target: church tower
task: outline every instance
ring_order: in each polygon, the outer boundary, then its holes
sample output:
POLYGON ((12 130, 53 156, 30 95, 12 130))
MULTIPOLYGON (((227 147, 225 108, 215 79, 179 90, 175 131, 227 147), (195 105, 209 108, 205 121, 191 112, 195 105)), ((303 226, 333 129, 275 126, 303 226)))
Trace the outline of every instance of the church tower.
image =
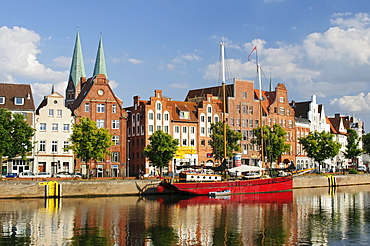
POLYGON ((86 76, 84 64, 83 59, 82 50, 80 40, 79 32, 77 32, 74 50, 72 60, 70 71, 70 73, 65 94, 65 106, 69 108, 74 102, 78 95, 81 89, 81 84, 86 81, 86 76))
POLYGON ((103 47, 102 38, 101 36, 99 43, 97 54, 96 58, 95 65, 93 73, 93 77, 97 76, 99 74, 104 74, 107 79, 106 63, 105 62, 104 52, 103 47))

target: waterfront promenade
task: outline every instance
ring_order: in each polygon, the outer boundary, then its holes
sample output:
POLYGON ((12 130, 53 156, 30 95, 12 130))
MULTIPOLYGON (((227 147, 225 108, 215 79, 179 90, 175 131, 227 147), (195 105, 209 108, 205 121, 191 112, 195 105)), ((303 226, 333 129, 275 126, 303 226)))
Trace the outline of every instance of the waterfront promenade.
MULTIPOLYGON (((159 181, 158 179, 146 179, 142 180, 136 179, 92 179, 88 180, 58 179, 36 179, 32 180, 20 179, 8 179, 0 181, 0 199, 15 198, 40 198, 45 197, 45 184, 51 181, 57 181, 61 188, 61 197, 90 197, 113 196, 129 196, 140 195, 159 194, 155 191, 159 181)), ((304 188, 327 187, 334 182, 332 177, 335 177, 335 185, 339 186, 360 185, 370 184, 370 174, 348 174, 344 175, 307 175, 294 177, 293 182, 293 188, 296 189, 304 188)))

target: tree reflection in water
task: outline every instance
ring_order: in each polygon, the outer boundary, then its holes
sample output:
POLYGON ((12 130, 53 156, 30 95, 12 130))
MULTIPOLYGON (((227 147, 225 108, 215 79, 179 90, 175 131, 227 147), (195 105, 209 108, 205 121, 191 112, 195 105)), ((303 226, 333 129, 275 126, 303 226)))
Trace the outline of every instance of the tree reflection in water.
POLYGON ((72 245, 75 246, 81 246, 108 245, 112 245, 112 244, 106 237, 102 236, 102 235, 104 231, 99 229, 96 227, 90 227, 86 224, 84 228, 76 230, 74 236, 71 240, 72 245))

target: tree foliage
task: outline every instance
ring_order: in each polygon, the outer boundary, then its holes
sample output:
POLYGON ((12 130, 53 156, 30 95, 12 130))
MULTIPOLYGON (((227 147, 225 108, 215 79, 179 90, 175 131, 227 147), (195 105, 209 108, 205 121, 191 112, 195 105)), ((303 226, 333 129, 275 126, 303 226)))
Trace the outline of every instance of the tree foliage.
POLYGON ((21 156, 24 160, 27 154, 31 152, 34 146, 31 138, 32 138, 35 130, 30 125, 26 123, 25 118, 22 114, 13 114, 9 111, 5 109, 0 109, 0 165, 2 165, 3 157, 12 158, 17 156, 21 156))
POLYGON ((178 148, 178 141, 172 138, 172 136, 160 130, 155 131, 149 138, 150 143, 145 147, 143 152, 145 156, 149 158, 150 162, 152 162, 154 167, 159 167, 162 174, 162 168, 167 166, 174 156, 178 148))
POLYGON ((263 152, 266 157, 267 155, 267 160, 271 163, 275 162, 279 156, 290 149, 290 145, 286 143, 286 137, 287 133, 280 125, 276 124, 271 127, 266 125, 262 126, 262 133, 261 132, 261 126, 253 129, 254 138, 251 142, 260 146, 261 150, 261 139, 263 140, 263 152), (261 138, 261 134, 262 134, 262 138, 261 138))
POLYGON ((353 129, 349 129, 351 128, 347 129, 347 140, 346 149, 343 153, 345 157, 345 158, 350 159, 353 161, 359 156, 362 154, 362 151, 363 150, 359 149, 359 143, 361 140, 361 138, 359 138, 358 133, 353 129))
POLYGON ((363 148, 363 153, 368 154, 370 155, 370 133, 368 133, 362 136, 363 148))
POLYGON ((88 118, 82 117, 79 124, 73 124, 73 129, 72 134, 70 138, 71 144, 65 149, 67 150, 71 149, 77 157, 85 161, 87 169, 87 177, 89 177, 89 162, 93 160, 98 161, 105 158, 107 154, 110 153, 108 149, 110 147, 114 144, 112 140, 112 135, 108 131, 108 129, 102 128, 98 128, 95 121, 88 118))
MULTIPOLYGON (((211 129, 212 133, 210 136, 212 140, 211 145, 214 158, 221 161, 224 159, 224 126, 223 122, 218 122, 214 123, 211 123, 211 129)), ((232 158, 235 151, 240 151, 240 147, 239 142, 242 138, 242 134, 233 130, 230 129, 229 125, 226 125, 226 155, 228 158, 232 158)))
POLYGON ((316 161, 321 165, 324 160, 335 157, 339 152, 341 146, 338 142, 333 140, 333 134, 325 131, 321 132, 315 131, 309 134, 308 136, 300 138, 299 139, 300 144, 302 144, 304 150, 307 154, 308 157, 312 158, 316 161))

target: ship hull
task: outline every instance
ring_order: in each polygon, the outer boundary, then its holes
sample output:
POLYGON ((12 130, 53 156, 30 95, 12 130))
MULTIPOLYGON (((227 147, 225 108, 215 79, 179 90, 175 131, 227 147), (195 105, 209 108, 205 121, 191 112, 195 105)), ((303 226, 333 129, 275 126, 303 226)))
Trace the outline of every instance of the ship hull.
POLYGON ((291 175, 286 177, 280 177, 264 179, 244 180, 223 181, 217 182, 185 182, 181 183, 161 182, 160 185, 164 188, 168 189, 177 193, 192 195, 208 195, 212 192, 221 192, 226 190, 230 190, 230 194, 246 194, 263 193, 280 192, 292 190, 293 186, 293 180, 291 175))

